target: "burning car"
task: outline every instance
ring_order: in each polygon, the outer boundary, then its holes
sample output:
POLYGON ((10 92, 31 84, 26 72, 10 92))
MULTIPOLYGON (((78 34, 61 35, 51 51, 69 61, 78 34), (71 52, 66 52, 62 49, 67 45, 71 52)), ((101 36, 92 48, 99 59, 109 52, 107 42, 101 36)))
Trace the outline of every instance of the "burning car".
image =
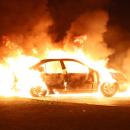
POLYGON ((85 93, 90 92, 88 93, 96 92, 99 90, 101 91, 104 96, 109 97, 113 96, 117 91, 121 89, 121 87, 117 81, 110 83, 105 82, 101 82, 99 73, 95 70, 89 67, 85 64, 80 61, 73 59, 66 58, 62 59, 45 59, 36 64, 32 67, 31 68, 40 72, 42 78, 47 87, 47 90, 44 89, 40 86, 36 86, 32 87, 30 91, 32 96, 38 97, 39 96, 44 96, 48 93, 51 94, 56 92, 63 93, 85 93))

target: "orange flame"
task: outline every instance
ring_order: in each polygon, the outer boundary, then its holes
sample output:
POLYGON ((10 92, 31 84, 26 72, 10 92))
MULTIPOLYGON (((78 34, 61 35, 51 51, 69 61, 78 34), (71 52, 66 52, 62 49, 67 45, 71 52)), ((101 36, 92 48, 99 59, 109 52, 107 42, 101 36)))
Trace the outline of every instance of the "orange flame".
POLYGON ((0 94, 6 96, 17 96, 30 97, 30 88, 36 86, 40 85, 42 87, 46 89, 47 89, 46 86, 40 76, 40 73, 37 71, 28 69, 33 65, 33 64, 38 62, 40 60, 34 57, 31 57, 23 55, 22 55, 14 58, 7 58, 6 61, 8 64, 8 66, 2 65, 0 67, 1 76, 0 79, 1 81, 0 94))
MULTIPOLYGON (((37 86, 41 86, 42 88, 47 90, 47 87, 45 83, 41 77, 40 72, 39 72, 35 70, 31 70, 30 67, 39 61, 40 59, 36 57, 28 56, 21 54, 21 51, 17 51, 17 55, 14 57, 10 57, 6 58, 6 64, 1 64, 0 67, 0 84, 1 82, 0 89, 0 95, 7 96, 14 96, 31 97, 30 93, 30 89, 33 87, 37 86)), ((87 55, 79 48, 75 49, 77 50, 72 52, 71 51, 55 50, 54 51, 54 47, 51 51, 51 49, 47 50, 44 57, 49 58, 71 58, 76 59, 84 63, 98 72, 100 77, 100 83, 115 83, 116 81, 117 80, 113 78, 111 74, 111 71, 107 66, 108 59, 100 60, 95 60, 90 57, 92 56, 87 55)), ((81 43, 82 41, 82 40, 86 40, 88 38, 85 36, 83 37, 81 37, 81 43)), ((80 38, 78 36, 78 39, 75 40, 75 42, 80 42, 80 38)), ((37 51, 36 49, 32 49, 33 53, 37 53, 37 51)), ((130 96, 130 95, 129 93, 125 93, 121 96, 123 96, 126 94, 126 96, 130 96)), ((73 71, 76 71, 77 69, 76 67, 72 67, 73 71)), ((74 66, 70 64, 70 68, 72 66, 74 66)), ((85 72, 88 72, 88 70, 85 70, 85 72)), ((100 93, 98 93, 98 97, 99 97, 100 93)), ((95 95, 96 96, 97 98, 97 95, 95 95)))

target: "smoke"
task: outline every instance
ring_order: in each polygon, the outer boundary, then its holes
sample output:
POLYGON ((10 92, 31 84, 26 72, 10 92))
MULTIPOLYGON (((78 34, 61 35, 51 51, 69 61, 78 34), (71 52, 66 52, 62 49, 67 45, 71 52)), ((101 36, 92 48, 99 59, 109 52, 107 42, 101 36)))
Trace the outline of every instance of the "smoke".
POLYGON ((54 42, 58 42, 62 40, 66 36, 66 32, 70 29, 71 23, 75 21, 78 17, 86 12, 91 11, 92 11, 100 9, 107 10, 108 6, 109 5, 111 0, 80 0, 49 0, 49 4, 50 13, 54 21, 54 23, 52 27, 50 29, 50 35, 53 39, 54 42))
POLYGON ((105 11, 101 10, 97 10, 95 11, 90 11, 81 15, 78 19, 71 24, 71 27, 67 34, 67 37, 65 41, 67 44, 66 43, 65 48, 73 48, 74 46, 75 45, 71 42, 67 42, 70 41, 71 41, 72 36, 76 34, 77 35, 86 35, 87 37, 86 41, 83 43, 83 47, 82 48, 85 53, 89 55, 93 58, 95 59, 99 59, 106 58, 113 53, 113 50, 112 50, 107 47, 107 43, 104 42, 104 37, 103 39, 104 34, 107 30, 107 23, 109 19, 108 13, 105 11))
POLYGON ((29 1, 24 0, 20 1, 16 0, 2 0, 0 6, 0 22, 1 20, 0 26, 1 30, 0 31, 1 37, 0 44, 1 56, 7 56, 17 52, 15 51, 20 51, 24 53, 24 54, 33 55, 42 55, 42 52, 43 54, 45 48, 46 48, 50 45, 51 41, 51 39, 48 34, 48 29, 53 23, 53 21, 50 15, 47 5, 47 0, 39 0, 41 1, 33 0, 27 0, 29 1), (3 38, 3 35, 7 36, 9 38, 3 38))
POLYGON ((116 69, 122 71, 128 76, 130 82, 130 68, 129 70, 130 63, 129 59, 130 53, 130 33, 124 28, 117 23, 116 25, 109 25, 108 32, 106 34, 105 38, 107 42, 109 47, 114 48, 115 52, 113 54, 110 58, 110 60, 109 64, 111 67, 116 69))
MULTIPOLYGON (((0 5, 0 57, 2 58, 7 56, 14 55, 21 53, 29 55, 34 55, 43 58, 45 50, 51 48, 59 47, 63 46, 64 50, 75 50, 76 46, 73 41, 74 37, 77 35, 83 35, 88 37, 84 41, 83 45, 79 48, 83 50, 85 54, 89 55, 94 59, 103 59, 109 57, 110 59, 109 65, 113 67, 123 71, 130 76, 129 62, 130 50, 129 43, 130 45, 130 33, 123 28, 127 27, 127 22, 129 25, 129 20, 125 22, 125 15, 116 19, 115 18, 119 12, 118 12, 122 6, 118 9, 112 8, 114 9, 109 16, 108 13, 107 8, 111 0, 80 0, 80 2, 75 0, 29 0, 20 0, 22 1, 14 0, 1 0, 0 5), (8 38, 3 37, 3 35, 8 36, 8 38), (57 45, 53 43, 57 41, 57 45), (121 25, 118 24, 121 20, 121 25), (112 14, 116 11, 115 15, 112 14), (124 23, 125 26, 121 27, 124 23), (105 35, 105 40, 103 39, 105 35)), ((129 14, 129 11, 126 10, 125 14, 129 14)), ((129 7, 123 9, 129 9, 129 7)))
POLYGON ((129 13, 129 6, 128 2, 117 0, 115 0, 110 8, 109 14, 110 18, 108 26, 108 30, 106 34, 105 35, 105 40, 110 48, 113 48, 115 50, 113 54, 113 55, 110 56, 110 60, 109 65, 114 68, 122 71, 129 76, 129 82, 130 80, 130 71, 129 67, 130 63, 129 61, 130 47, 130 29, 129 22, 130 24, 129 13))
MULTIPOLYGON (((108 16, 107 13, 100 11, 92 11, 97 9, 106 8, 110 0, 84 0, 78 1, 72 0, 70 3, 70 0, 62 0, 64 1, 54 0, 51 1, 47 0, 27 0, 29 1, 24 0, 20 1, 16 0, 1 0, 0 9, 0 22, 1 20, 0 26, 1 30, 0 31, 0 35, 7 35, 10 41, 12 42, 8 42, 8 44, 2 39, 0 44, 1 56, 13 54, 17 50, 29 55, 43 55, 44 50, 53 45, 50 43, 56 39, 60 39, 60 41, 67 35, 71 35, 69 33, 67 34, 67 30, 70 30, 70 32, 75 31, 74 28, 80 31, 84 29, 84 32, 80 32, 87 34, 88 39, 86 44, 84 50, 91 54, 92 53, 97 54, 100 49, 104 49, 104 53, 97 56, 96 58, 102 58, 107 57, 110 53, 106 45, 103 41, 102 36, 106 29, 106 25, 108 20, 108 16), (81 27, 75 27, 81 22, 83 22, 81 27), (54 32, 55 37, 52 36, 54 32), (98 44, 97 48, 94 46, 98 44), (96 23, 95 21, 91 19, 95 19, 96 23)), ((61 42, 59 42, 58 46, 60 46, 61 42)))

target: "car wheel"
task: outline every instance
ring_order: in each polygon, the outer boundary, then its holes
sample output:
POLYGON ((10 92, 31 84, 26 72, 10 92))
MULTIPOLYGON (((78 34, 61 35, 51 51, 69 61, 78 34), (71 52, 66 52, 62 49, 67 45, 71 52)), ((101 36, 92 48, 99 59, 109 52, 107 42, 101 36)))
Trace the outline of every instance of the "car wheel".
POLYGON ((47 94, 47 90, 43 90, 40 86, 36 87, 31 88, 30 92, 33 97, 38 97, 45 96, 47 94))
POLYGON ((101 87, 101 91, 103 95, 107 97, 111 97, 117 92, 119 87, 117 83, 104 83, 101 87))

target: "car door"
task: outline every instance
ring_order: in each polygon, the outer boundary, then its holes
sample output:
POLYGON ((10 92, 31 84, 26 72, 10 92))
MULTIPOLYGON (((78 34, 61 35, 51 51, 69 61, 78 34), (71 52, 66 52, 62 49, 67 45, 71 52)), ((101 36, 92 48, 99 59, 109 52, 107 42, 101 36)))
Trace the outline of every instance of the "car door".
POLYGON ((64 63, 67 74, 67 87, 69 90, 73 90, 73 89, 77 90, 81 90, 88 89, 88 85, 86 86, 87 81, 88 77, 89 70, 88 67, 87 67, 84 65, 78 62, 74 61, 69 61, 65 60, 63 61, 64 63))
POLYGON ((53 89, 55 88, 56 89, 63 89, 64 79, 63 70, 61 64, 62 63, 58 60, 56 61, 50 61, 43 64, 40 66, 43 68, 44 72, 43 71, 42 76, 47 86, 53 89))

